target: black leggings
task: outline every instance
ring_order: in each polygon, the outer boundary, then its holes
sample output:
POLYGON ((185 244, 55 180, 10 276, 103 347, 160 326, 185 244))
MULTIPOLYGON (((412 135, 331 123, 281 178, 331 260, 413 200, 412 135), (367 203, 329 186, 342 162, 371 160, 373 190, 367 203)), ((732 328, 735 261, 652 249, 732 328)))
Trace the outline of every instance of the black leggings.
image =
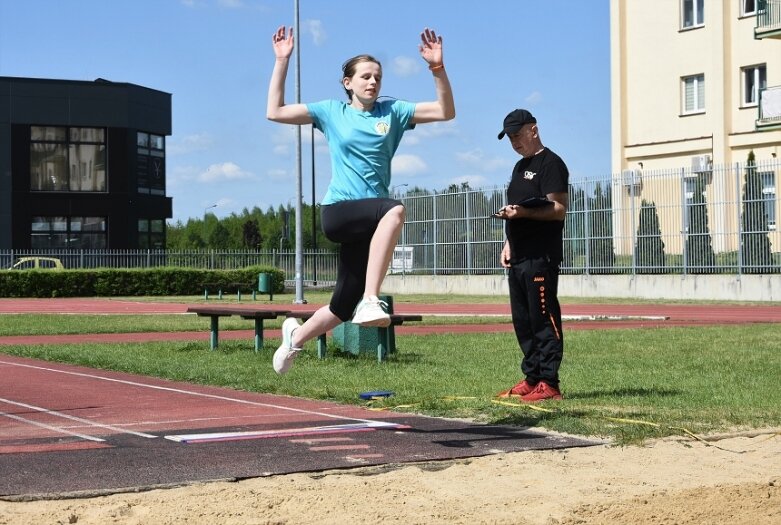
POLYGON ((336 286, 329 305, 331 312, 344 322, 349 321, 364 292, 371 240, 381 219, 394 207, 403 205, 400 201, 386 198, 370 198, 366 199, 353 200, 322 206, 321 211, 321 223, 323 232, 328 239, 339 244, 339 261, 336 286))

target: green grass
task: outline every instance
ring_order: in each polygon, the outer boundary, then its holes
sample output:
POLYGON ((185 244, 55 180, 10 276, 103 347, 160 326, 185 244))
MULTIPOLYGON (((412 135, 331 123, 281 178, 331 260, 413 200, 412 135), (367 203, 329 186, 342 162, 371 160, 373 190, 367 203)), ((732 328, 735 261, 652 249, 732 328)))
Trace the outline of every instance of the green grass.
MULTIPOLYGON (((119 315, 28 314, 0 316, 0 336, 35 335, 69 335, 85 333, 133 333, 156 332, 208 331, 210 326, 208 317, 199 317, 194 314, 119 315)), ((449 316, 444 317, 427 316, 415 325, 449 325, 510 323, 510 316, 483 316, 479 317, 449 316)), ((220 332, 232 330, 247 330, 254 329, 254 321, 234 316, 221 318, 219 322, 220 332)), ((264 320, 264 328, 274 329, 281 327, 282 319, 264 320)))
MULTIPOLYGON (((279 341, 267 338, 263 351, 254 353, 252 339, 221 342, 220 351, 210 352, 206 342, 160 342, 137 344, 97 344, 0 346, 3 353, 252 391, 285 394, 362 405, 358 393, 382 388, 396 392, 389 400, 373 402, 375 406, 448 417, 544 428, 574 434, 611 438, 620 443, 638 442, 648 438, 682 433, 682 428, 698 434, 781 426, 781 389, 777 388, 781 370, 781 326, 771 324, 755 325, 632 330, 566 331, 566 348, 561 377, 565 400, 542 403, 538 408, 494 404, 494 394, 519 380, 519 351, 512 333, 409 336, 397 335, 398 353, 381 365, 370 355, 355 357, 329 351, 328 359, 318 360, 312 342, 287 376, 276 376, 270 366, 271 355, 279 341), (647 423, 619 422, 607 418, 635 420, 647 423)), ((150 316, 98 316, 105 329, 120 332, 150 316)), ((41 316, 0 316, 0 333, 8 333, 11 325, 40 325, 41 316)), ((179 315, 165 321, 168 330, 194 322, 205 331, 207 320, 179 315)), ((85 331, 96 325, 94 316, 85 316, 79 328, 85 331)), ((74 326, 81 316, 54 316, 67 317, 74 326)))

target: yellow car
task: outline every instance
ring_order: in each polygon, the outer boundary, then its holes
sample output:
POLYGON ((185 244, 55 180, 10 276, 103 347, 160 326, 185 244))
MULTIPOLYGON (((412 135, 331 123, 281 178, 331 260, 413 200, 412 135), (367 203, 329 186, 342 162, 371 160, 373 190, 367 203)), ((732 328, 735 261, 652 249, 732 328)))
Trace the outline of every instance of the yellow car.
POLYGON ((20 257, 8 270, 42 269, 46 269, 61 270, 65 268, 62 263, 58 258, 48 257, 20 257))

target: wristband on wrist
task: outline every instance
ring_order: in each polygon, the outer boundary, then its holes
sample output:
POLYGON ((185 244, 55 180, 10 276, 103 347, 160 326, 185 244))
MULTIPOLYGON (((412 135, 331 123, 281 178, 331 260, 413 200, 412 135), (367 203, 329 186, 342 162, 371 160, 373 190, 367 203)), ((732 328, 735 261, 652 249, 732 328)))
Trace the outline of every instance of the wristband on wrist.
POLYGON ((440 64, 438 65, 434 65, 436 66, 429 65, 429 69, 432 71, 443 69, 444 69, 444 64, 440 64))

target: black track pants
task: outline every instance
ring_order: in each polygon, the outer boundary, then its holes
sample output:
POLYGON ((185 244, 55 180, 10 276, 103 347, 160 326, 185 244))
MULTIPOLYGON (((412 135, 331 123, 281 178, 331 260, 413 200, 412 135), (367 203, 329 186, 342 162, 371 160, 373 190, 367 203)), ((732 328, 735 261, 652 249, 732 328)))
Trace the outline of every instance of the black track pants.
POLYGON ((544 381, 554 388, 558 388, 559 380, 558 374, 563 355, 563 334, 561 328, 561 311, 557 296, 559 267, 544 257, 528 259, 512 264, 508 277, 512 320, 516 336, 524 356, 521 365, 521 370, 531 384, 544 381))

